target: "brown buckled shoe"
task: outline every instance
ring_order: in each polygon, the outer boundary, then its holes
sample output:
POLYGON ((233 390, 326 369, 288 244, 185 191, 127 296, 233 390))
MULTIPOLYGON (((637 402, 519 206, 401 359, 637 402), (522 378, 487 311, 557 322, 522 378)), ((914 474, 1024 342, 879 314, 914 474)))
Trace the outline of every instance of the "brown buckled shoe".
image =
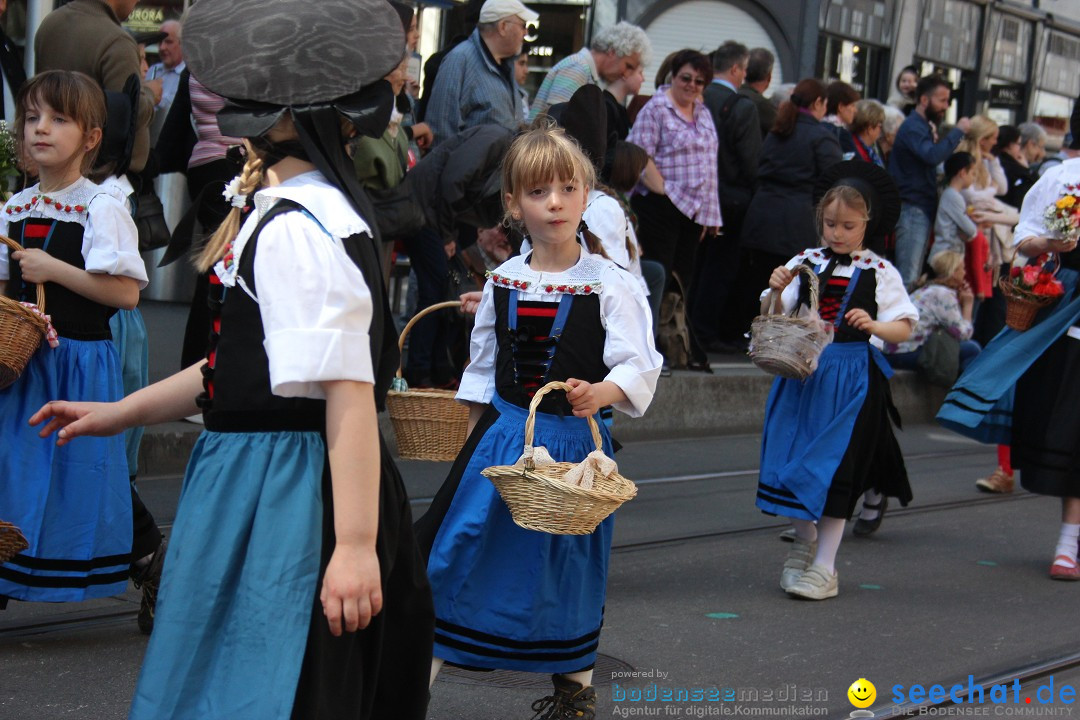
POLYGON ((535 713, 532 720, 595 720, 596 693, 594 686, 585 686, 559 675, 553 675, 554 693, 532 703, 532 708, 535 713))

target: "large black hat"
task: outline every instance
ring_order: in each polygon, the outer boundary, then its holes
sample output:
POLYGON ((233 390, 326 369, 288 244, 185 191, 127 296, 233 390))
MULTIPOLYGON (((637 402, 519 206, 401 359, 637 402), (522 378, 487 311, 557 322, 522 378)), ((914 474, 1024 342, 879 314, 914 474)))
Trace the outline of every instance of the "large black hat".
POLYGON ((873 163, 860 160, 850 160, 835 164, 826 170, 819 178, 815 186, 814 199, 815 206, 831 188, 838 186, 849 186, 855 188, 863 197, 867 205, 870 218, 866 229, 865 243, 868 248, 877 252, 881 251, 884 237, 893 232, 899 217, 901 205, 900 195, 896 184, 887 172, 873 163))

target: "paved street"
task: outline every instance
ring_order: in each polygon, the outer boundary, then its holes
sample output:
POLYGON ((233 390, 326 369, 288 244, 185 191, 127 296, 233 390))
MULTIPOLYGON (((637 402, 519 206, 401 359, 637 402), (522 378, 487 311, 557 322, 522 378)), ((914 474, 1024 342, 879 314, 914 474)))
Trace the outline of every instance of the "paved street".
MULTIPOLYGON (((1074 620, 1079 586, 1049 581, 1045 576, 1057 530, 1058 510, 1055 501, 1022 493, 1002 498, 976 494, 971 481, 994 465, 994 452, 930 426, 916 426, 901 434, 917 499, 909 508, 890 511, 879 533, 869 540, 846 539, 839 556, 840 597, 820 603, 792 601, 776 585, 786 548, 776 537, 782 523, 754 509, 758 437, 750 435, 631 443, 618 457, 623 472, 640 483, 640 495, 619 512, 597 684, 600 701, 597 716, 645 716, 655 709, 669 717, 709 717, 741 708, 779 709, 807 693, 813 700, 793 703, 818 717, 843 718, 853 709, 846 696, 847 686, 862 676, 877 684, 877 710, 891 704, 895 686, 951 684, 993 677, 1076 652, 1074 620), (636 690, 648 694, 653 682, 658 689, 731 688, 736 701, 659 704, 630 700, 636 690)), ((30 720, 124 718, 146 642, 134 625, 137 595, 131 591, 123 598, 60 606, 13 604, 0 618, 0 717, 30 720)), ((513 673, 470 673, 449 668, 432 689, 431 719, 530 717, 530 702, 548 691, 547 678, 513 673)), ((400 464, 419 514, 447 471, 447 464, 406 462, 400 464)), ((144 478, 140 488, 159 520, 167 526, 174 516, 179 477, 144 478)), ((1080 682, 1077 671, 1057 676, 1057 685, 1080 682)), ((1045 679, 1023 685, 1021 701, 1045 683, 1045 679)))

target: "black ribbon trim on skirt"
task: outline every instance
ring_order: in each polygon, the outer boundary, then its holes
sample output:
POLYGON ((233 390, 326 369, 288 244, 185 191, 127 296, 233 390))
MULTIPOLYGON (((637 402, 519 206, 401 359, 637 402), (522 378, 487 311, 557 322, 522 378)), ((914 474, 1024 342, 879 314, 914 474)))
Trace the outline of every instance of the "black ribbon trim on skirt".
POLYGON ((953 387, 951 393, 959 393, 970 397, 981 403, 984 403, 991 406, 995 405, 998 401, 987 399, 965 388, 959 387, 953 387))
POLYGON ((993 406, 985 408, 975 408, 965 404, 957 400, 948 397, 944 400, 944 404, 952 405, 959 408, 979 415, 988 416, 992 414, 996 417, 1012 417, 1012 412, 1000 409, 995 410, 993 406))
POLYGON ((18 554, 9 560, 7 564, 16 565, 34 570, 73 572, 85 572, 97 569, 119 566, 128 566, 131 562, 129 553, 97 557, 86 560, 40 558, 24 554, 18 554))
POLYGON ((601 631, 599 627, 595 630, 578 637, 564 640, 552 640, 530 641, 515 640, 487 633, 451 623, 436 618, 436 628, 447 632, 466 637, 485 643, 499 645, 509 648, 529 649, 560 648, 572 648, 597 639, 601 631))
POLYGON ((782 506, 809 512, 807 508, 800 503, 782 499, 782 498, 766 494, 759 490, 757 493, 757 497, 771 503, 782 506))
POLYGON ((572 660, 595 652, 598 648, 598 640, 584 647, 574 651, 560 652, 509 652, 476 645, 450 637, 435 631, 435 641, 446 646, 465 651, 475 655, 512 660, 539 661, 549 661, 572 660))
POLYGON ((15 571, 5 567, 0 567, 0 578, 15 583, 28 587, 55 588, 86 588, 93 585, 104 585, 124 581, 128 578, 128 569, 106 574, 83 576, 39 576, 15 571))

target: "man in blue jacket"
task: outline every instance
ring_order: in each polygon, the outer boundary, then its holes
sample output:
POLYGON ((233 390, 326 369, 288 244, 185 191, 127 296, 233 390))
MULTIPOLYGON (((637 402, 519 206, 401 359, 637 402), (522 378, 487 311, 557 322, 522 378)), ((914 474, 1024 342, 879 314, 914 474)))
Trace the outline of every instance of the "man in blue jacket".
POLYGON ((921 78, 916 89, 916 107, 899 128, 889 160, 888 170, 898 186, 902 202, 902 208, 896 230, 895 265, 900 273, 906 288, 910 291, 921 272, 938 201, 936 169, 955 149, 969 128, 969 118, 959 118, 954 129, 935 143, 933 126, 940 124, 950 103, 950 86, 942 77, 934 75, 921 78))

